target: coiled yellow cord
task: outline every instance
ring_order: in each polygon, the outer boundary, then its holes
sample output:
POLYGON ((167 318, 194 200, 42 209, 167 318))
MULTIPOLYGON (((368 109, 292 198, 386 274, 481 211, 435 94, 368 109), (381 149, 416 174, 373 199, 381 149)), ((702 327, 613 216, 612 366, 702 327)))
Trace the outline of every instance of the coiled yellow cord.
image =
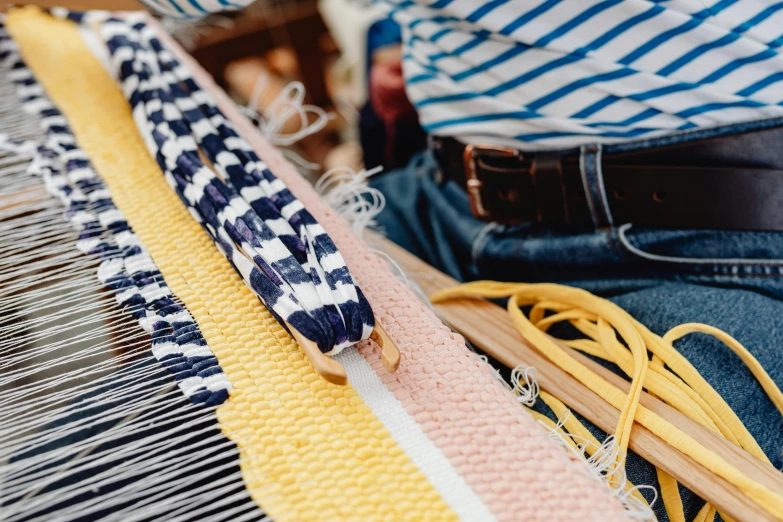
MULTIPOLYGON (((697 332, 712 335, 728 346, 748 367, 783 415, 783 394, 752 354, 735 339, 719 329, 703 324, 690 323, 676 327, 662 337, 653 333, 614 303, 577 288, 553 284, 504 283, 479 281, 437 293, 431 298, 434 303, 450 299, 471 297, 492 298, 508 298, 508 311, 519 333, 552 361, 621 412, 614 435, 622 454, 626 453, 633 423, 638 422, 678 449, 743 491, 773 516, 783 520, 783 498, 750 478, 673 425, 640 404, 641 393, 644 389, 703 426, 764 461, 770 463, 754 438, 725 401, 685 357, 671 344, 685 335, 697 332), (631 389, 625 394, 571 356, 558 343, 614 363, 631 378, 631 389), (588 339, 570 340, 554 339, 545 333, 551 326, 566 320, 586 335, 588 339), (532 306, 527 318, 522 311, 523 306, 532 306)), ((675 479, 659 470, 662 498, 673 522, 685 522, 682 504, 675 479)), ((707 503, 693 522, 707 522, 714 519, 715 509, 707 503)), ((568 429, 582 437, 586 431, 574 418, 568 429)))

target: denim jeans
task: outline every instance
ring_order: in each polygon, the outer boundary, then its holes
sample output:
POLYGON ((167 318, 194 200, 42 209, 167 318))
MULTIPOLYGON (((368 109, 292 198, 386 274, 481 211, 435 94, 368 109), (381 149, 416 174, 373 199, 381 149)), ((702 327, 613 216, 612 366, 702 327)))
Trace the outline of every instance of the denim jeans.
MULTIPOLYGON (((711 324, 734 336, 752 352, 779 387, 783 385, 783 233, 648 229, 618 223, 598 229, 544 226, 532 223, 510 226, 482 222, 472 217, 466 193, 452 182, 439 182, 438 166, 429 151, 416 155, 406 168, 380 175, 371 184, 385 194, 387 205, 377 221, 387 237, 434 266, 461 281, 488 279, 500 281, 553 282, 580 287, 610 299, 659 335, 686 321, 711 324)), ((783 469, 783 418, 741 360, 715 338, 695 333, 674 344, 725 399, 759 443, 776 468, 783 469)), ((628 477, 635 485, 648 484, 659 489, 653 467, 632 453, 627 460, 628 477)), ((686 520, 692 520, 703 502, 685 490, 686 520)), ((659 520, 668 520, 659 499, 655 510, 659 520)), ((606 436, 590 426, 600 441, 606 436)))

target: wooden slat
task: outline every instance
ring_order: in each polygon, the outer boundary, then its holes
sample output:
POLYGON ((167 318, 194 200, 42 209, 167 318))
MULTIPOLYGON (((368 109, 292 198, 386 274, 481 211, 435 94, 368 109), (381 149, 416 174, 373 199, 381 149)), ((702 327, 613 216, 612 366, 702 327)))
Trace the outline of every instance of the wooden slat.
MULTIPOLYGON (((461 299, 435 305, 440 316, 452 327, 461 333, 472 343, 510 368, 522 365, 536 367, 539 387, 555 396, 604 431, 610 433, 615 429, 619 414, 617 410, 570 375, 552 363, 518 334, 506 310, 488 301, 461 299)), ((633 427, 630 448, 646 460, 670 474, 687 487, 738 522, 772 521, 776 520, 735 487, 686 455, 678 451, 647 429, 637 423, 633 427)), ((783 474, 694 422, 659 400, 643 393, 642 404, 689 435, 739 469, 747 476, 783 496, 783 474)), ((392 243, 373 234, 370 239, 372 246, 390 255, 421 288, 428 295, 454 286, 458 283, 392 243)), ((579 353, 567 348, 571 354, 615 386, 625 391, 630 386, 627 381, 579 353)))

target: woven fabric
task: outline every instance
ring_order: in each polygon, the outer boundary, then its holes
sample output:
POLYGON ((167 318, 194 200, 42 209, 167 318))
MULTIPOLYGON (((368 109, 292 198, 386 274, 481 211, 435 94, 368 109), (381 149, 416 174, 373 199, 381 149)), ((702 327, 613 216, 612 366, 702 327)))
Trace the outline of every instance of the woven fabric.
POLYGON ((230 384, 193 318, 184 306, 176 302, 149 254, 112 200, 106 186, 94 170, 88 157, 78 146, 66 119, 46 96, 43 90, 19 56, 17 46, 0 23, 0 69, 16 84, 17 94, 25 109, 39 120, 48 140, 38 148, 30 169, 43 179, 49 192, 60 199, 65 208, 65 216, 79 232, 78 250, 102 260, 97 274, 100 281, 115 291, 116 301, 129 312, 152 337, 152 353, 175 377, 181 390, 194 403, 218 405, 227 399, 230 384))
POLYGON ((430 440, 416 421, 404 408, 378 377, 373 368, 362 355, 353 350, 346 350, 337 357, 346 369, 349 381, 411 459, 422 471, 452 509, 465 521, 491 521, 497 519, 470 488, 438 447, 430 440))
POLYGON ((335 354, 361 340, 369 338, 374 326, 372 310, 362 292, 355 284, 342 256, 322 227, 281 181, 276 178, 215 106, 209 95, 201 90, 188 73, 160 43, 151 29, 143 22, 109 19, 100 26, 126 97, 132 106, 134 118, 152 155, 156 158, 169 183, 256 294, 281 322, 285 322, 316 343, 323 353, 335 354), (215 171, 203 161, 200 153, 204 154, 215 171))
MULTIPOLYGON (((330 385, 321 379, 284 330, 234 272, 168 186, 134 126, 128 105, 99 64, 80 41, 75 26, 26 10, 13 13, 8 24, 31 68, 71 123, 81 145, 107 183, 113 199, 151 255, 173 292, 190 310, 234 387, 229 400, 216 411, 223 430, 241 448, 243 476, 251 495, 277 520, 391 519, 420 520, 456 519, 457 512, 467 520, 490 520, 494 517, 470 518, 482 505, 460 504, 438 490, 463 484, 500 520, 581 520, 612 521, 626 519, 622 505, 589 477, 582 462, 562 450, 495 379, 489 367, 466 349, 463 338, 450 332, 348 228, 277 153, 239 115, 229 100, 182 53, 179 60, 196 72, 198 83, 216 96, 223 111, 236 121, 267 163, 334 238, 385 327, 404 355, 397 374, 386 373, 376 346, 369 341, 358 344, 361 355, 390 393, 370 395, 377 386, 366 371, 356 385, 368 399, 364 401, 355 388, 330 385), (444 459, 425 463, 418 449, 398 444, 384 426, 385 421, 398 437, 412 438, 400 416, 408 414, 444 459), (377 416, 371 410, 381 411, 392 394, 398 401, 377 416), (174 242, 170 230, 178 231, 174 242)), ((340 356, 349 374, 356 378, 356 362, 347 354, 340 356)))
POLYGON ((381 364, 379 351, 370 343, 358 344, 359 350, 389 389, 415 419, 433 442, 450 460, 453 466, 500 520, 511 522, 526 521, 618 521, 627 519, 620 501, 607 495, 606 489, 588 476, 582 462, 560 448, 495 378, 490 367, 467 349, 464 338, 450 331, 410 288, 396 278, 385 261, 370 252, 368 245, 351 231, 350 226, 324 203, 310 186, 234 107, 233 103, 195 62, 169 38, 163 42, 176 52, 183 64, 192 70, 198 83, 215 96, 222 111, 229 117, 278 178, 282 179, 332 237, 375 311, 375 316, 403 353, 400 368, 392 375, 381 364))
MULTIPOLYGON (((113 200, 150 254, 174 294, 188 307, 233 385, 229 400, 216 410, 222 431, 240 447, 243 478, 252 497, 276 520, 303 521, 344 520, 457 520, 457 515, 384 426, 353 387, 332 385, 319 376, 291 338, 237 275, 165 181, 162 171, 148 152, 132 118, 130 108, 113 81, 81 41, 76 25, 40 14, 37 10, 23 9, 9 15, 8 27, 30 68, 69 121, 80 144, 107 185, 113 200), (176 240, 172 242, 171 231, 176 231, 176 240)), ((474 505, 466 509, 488 511, 474 505)), ((493 520, 490 515, 475 520, 493 520)), ((354 373, 348 360, 347 371, 354 373)))

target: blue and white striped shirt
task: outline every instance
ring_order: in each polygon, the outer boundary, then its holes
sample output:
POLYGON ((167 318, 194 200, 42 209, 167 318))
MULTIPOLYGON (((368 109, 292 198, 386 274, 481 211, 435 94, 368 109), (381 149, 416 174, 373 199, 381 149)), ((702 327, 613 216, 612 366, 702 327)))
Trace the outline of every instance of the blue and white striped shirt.
POLYGON ((256 0, 138 0, 146 7, 163 15, 176 18, 201 18, 211 13, 241 9, 253 3, 256 0))
MULTIPOLYGON (((783 2, 768 0, 470 0, 384 0, 392 6, 392 17, 403 27, 404 67, 408 94, 419 113, 422 126, 432 134, 457 137, 467 141, 505 144, 521 148, 570 147, 586 143, 611 142, 667 134, 689 129, 783 116, 783 56, 779 53, 783 40, 783 2)), ((154 0, 158 2, 194 3, 198 0, 154 0)), ((224 4, 226 0, 211 0, 211 4, 224 4)))
POLYGON ((768 0, 495 0, 484 2, 473 0, 395 0, 393 16, 402 26, 406 46, 404 68, 409 96, 418 110, 423 125, 430 133, 460 137, 468 141, 488 141, 520 147, 568 147, 591 142, 606 142, 653 136, 694 128, 783 116, 783 58, 779 51, 783 41, 783 2, 768 0))

